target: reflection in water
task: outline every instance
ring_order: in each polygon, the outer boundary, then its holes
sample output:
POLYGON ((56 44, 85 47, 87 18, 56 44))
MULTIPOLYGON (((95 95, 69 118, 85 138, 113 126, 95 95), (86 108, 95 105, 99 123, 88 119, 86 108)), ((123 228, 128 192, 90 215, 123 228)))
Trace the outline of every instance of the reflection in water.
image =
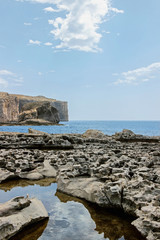
POLYGON ((97 225, 96 226, 95 230, 100 234, 104 233, 104 239, 115 240, 119 239, 122 240, 124 239, 129 240, 134 240, 143 239, 140 234, 136 230, 130 223, 131 222, 131 218, 119 212, 117 213, 110 210, 105 209, 98 206, 97 205, 78 198, 72 197, 57 191, 56 195, 61 201, 62 202, 66 203, 69 201, 79 202, 82 203, 89 212, 91 217, 95 223, 97 225))
POLYGON ((47 221, 36 224, 33 226, 22 232, 20 236, 17 236, 11 240, 21 239, 22 240, 38 240, 49 240, 53 239, 60 240, 105 240, 103 239, 112 240, 144 240, 136 230, 134 227, 132 227, 126 216, 118 216, 105 209, 103 209, 94 204, 92 204, 77 198, 71 197, 65 194, 56 191, 57 186, 54 179, 44 179, 39 181, 35 181, 21 180, 0 184, 0 202, 6 201, 16 196, 20 195, 24 196, 28 193, 30 197, 36 197, 42 201, 46 208, 49 214, 49 220, 47 224, 47 221))
POLYGON ((37 223, 33 225, 29 226, 25 228, 25 231, 22 231, 14 236, 15 237, 10 238, 10 240, 35 240, 39 239, 39 238, 42 234, 44 230, 47 226, 48 222, 48 218, 47 220, 44 220, 37 223))
POLYGON ((56 183, 56 179, 54 178, 44 178, 46 179, 35 180, 19 179, 15 179, 11 181, 7 181, 2 183, 0 183, 0 189, 5 191, 6 192, 11 190, 12 188, 17 187, 24 187, 34 185, 45 186, 49 186, 53 183, 56 183))

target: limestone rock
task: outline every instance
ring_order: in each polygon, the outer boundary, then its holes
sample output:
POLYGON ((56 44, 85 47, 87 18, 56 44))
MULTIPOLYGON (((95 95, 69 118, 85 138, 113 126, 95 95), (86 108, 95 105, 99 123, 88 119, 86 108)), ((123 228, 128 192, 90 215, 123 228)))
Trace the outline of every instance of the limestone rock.
POLYGON ((7 93, 0 93, 0 123, 7 122, 13 122, 18 121, 19 107, 19 99, 15 96, 11 96, 7 93))
POLYGON ((136 219, 133 224, 147 240, 159 240, 160 206, 160 143, 159 138, 135 135, 132 131, 125 130, 124 134, 127 138, 122 140, 114 135, 110 137, 104 136, 101 138, 79 135, 81 134, 57 134, 31 133, 27 134, 19 133, 0 133, 0 181, 10 178, 17 177, 34 179, 38 179, 46 177, 56 177, 58 184, 58 190, 65 193, 96 203, 101 206, 106 207, 119 209, 135 217, 136 219))
POLYGON ((105 136, 104 133, 98 130, 96 130, 90 129, 86 131, 82 136, 88 138, 103 138, 105 136))
POLYGON ((26 121, 24 120, 37 119, 42 119, 46 121, 54 123, 58 123, 60 120, 58 112, 58 110, 52 106, 50 102, 31 102, 33 103, 28 103, 23 106, 21 111, 22 111, 19 115, 19 122, 26 121))
POLYGON ((28 125, 29 127, 29 125, 33 126, 46 125, 54 125, 58 123, 56 122, 57 123, 48 121, 41 119, 28 119, 23 121, 22 121, 17 124, 20 125, 28 125))
POLYGON ((46 218, 48 218, 48 214, 41 201, 35 198, 30 199, 22 197, 17 197, 5 203, 0 204, 0 240, 8 239, 30 224, 32 224, 46 218))
POLYGON ((114 133, 116 134, 112 136, 114 136, 116 140, 125 141, 136 142, 140 141, 141 142, 160 142, 160 137, 157 136, 157 137, 144 136, 139 134, 136 134, 132 131, 127 129, 123 129, 123 131, 121 132, 114 133))
POLYGON ((98 181, 94 178, 80 178, 82 177, 71 179, 66 179, 62 177, 59 177, 58 180, 58 190, 62 192, 64 192, 70 195, 85 199, 89 201, 95 203, 99 203, 97 204, 102 205, 104 204, 103 199, 104 198, 102 190, 104 184, 98 181))
POLYGON ((45 132, 44 132, 30 128, 28 129, 28 133, 39 134, 49 135, 45 132))

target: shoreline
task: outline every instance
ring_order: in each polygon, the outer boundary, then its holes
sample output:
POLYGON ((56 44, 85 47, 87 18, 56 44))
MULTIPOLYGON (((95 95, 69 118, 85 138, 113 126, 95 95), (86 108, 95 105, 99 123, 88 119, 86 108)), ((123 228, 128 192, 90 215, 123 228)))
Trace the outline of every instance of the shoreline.
POLYGON ((34 124, 30 124, 26 123, 28 124, 18 123, 13 123, 15 124, 11 123, 0 123, 0 126, 14 126, 12 127, 17 126, 55 126, 53 125, 58 126, 62 126, 65 124, 60 124, 56 123, 58 124, 54 123, 53 124, 51 123, 41 123, 37 124, 39 123, 34 124))

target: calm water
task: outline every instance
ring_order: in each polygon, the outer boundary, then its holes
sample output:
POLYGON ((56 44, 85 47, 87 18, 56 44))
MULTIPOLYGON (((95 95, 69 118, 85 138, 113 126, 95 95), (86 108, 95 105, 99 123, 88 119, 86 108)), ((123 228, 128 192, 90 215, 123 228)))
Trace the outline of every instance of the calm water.
POLYGON ((67 122, 60 122, 65 125, 61 126, 0 126, 0 131, 19 132, 28 132, 28 128, 32 127, 33 128, 37 130, 40 130, 49 133, 84 133, 86 130, 91 129, 96 129, 101 131, 105 133, 106 134, 111 135, 115 133, 115 132, 119 132, 123 130, 124 129, 129 129, 138 134, 140 134, 152 136, 160 136, 160 121, 71 121, 67 122))
POLYGON ((37 183, 25 180, 14 181, 7 183, 0 184, 0 202, 4 202, 16 196, 29 194, 30 197, 36 197, 42 201, 46 208, 49 214, 49 221, 44 221, 35 225, 32 228, 30 227, 25 231, 21 234, 11 239, 14 240, 54 240, 105 240, 103 239, 112 240, 144 240, 130 223, 130 221, 123 216, 119 216, 85 201, 57 192, 56 191, 57 186, 56 183, 53 183, 53 179, 46 179, 35 182, 37 183))

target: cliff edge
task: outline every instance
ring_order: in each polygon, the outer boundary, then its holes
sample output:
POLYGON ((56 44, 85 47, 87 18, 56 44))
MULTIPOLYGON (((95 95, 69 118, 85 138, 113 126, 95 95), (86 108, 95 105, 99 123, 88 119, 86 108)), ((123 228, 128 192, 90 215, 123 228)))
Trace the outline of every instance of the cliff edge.
POLYGON ((0 92, 0 123, 17 123, 19 120, 19 116, 23 111, 23 109, 24 105, 35 102, 51 103, 50 104, 52 107, 57 109, 59 116, 60 121, 68 121, 68 103, 65 101, 59 101, 55 99, 47 98, 43 96, 29 96, 14 94, 10 94, 6 92, 0 92))

